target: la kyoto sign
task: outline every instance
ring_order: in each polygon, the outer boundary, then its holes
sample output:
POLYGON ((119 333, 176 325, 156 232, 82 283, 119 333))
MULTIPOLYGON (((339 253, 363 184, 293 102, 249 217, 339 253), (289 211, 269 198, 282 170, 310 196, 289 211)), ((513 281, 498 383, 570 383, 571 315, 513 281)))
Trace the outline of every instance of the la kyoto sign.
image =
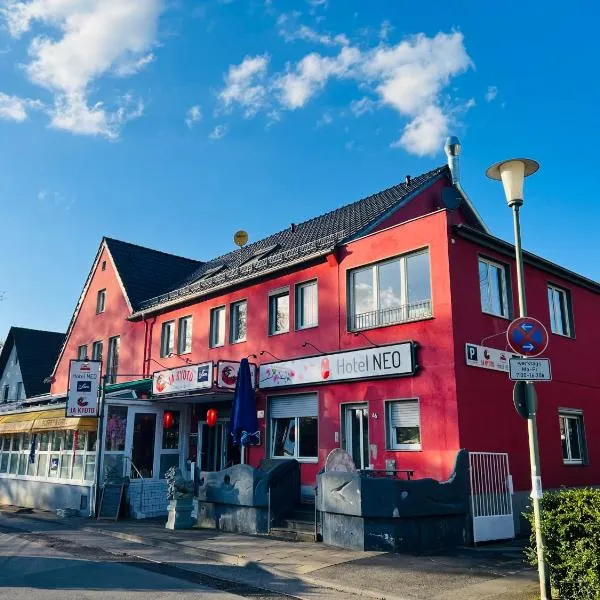
POLYGON ((329 354, 261 365, 259 371, 259 388, 263 389, 290 386, 317 384, 349 380, 412 375, 416 372, 415 347, 413 342, 409 341, 391 345, 329 354))
POLYGON ((213 384, 213 365, 212 361, 193 365, 187 365, 172 369, 155 372, 153 376, 152 395, 157 396, 211 388, 213 384))

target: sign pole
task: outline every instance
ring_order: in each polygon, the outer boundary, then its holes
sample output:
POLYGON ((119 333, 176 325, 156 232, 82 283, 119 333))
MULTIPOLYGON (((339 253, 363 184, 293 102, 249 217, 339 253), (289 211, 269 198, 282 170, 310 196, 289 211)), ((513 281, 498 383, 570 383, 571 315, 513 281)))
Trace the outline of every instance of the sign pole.
MULTIPOLYGON (((549 575, 546 570, 543 536, 541 531, 540 500, 542 495, 538 435, 537 430, 535 393, 527 394, 528 412, 528 435, 532 485, 531 497, 533 506, 539 580, 540 586, 541 600, 551 600, 551 593, 549 575)), ((519 317, 527 317, 527 312, 522 250, 521 243, 520 220, 519 210, 523 200, 513 200, 510 204, 513 214, 513 218, 517 275, 519 306, 519 317)), ((528 386, 533 386, 532 382, 527 382, 528 386)))
POLYGON ((98 516, 96 515, 99 504, 100 494, 100 478, 101 474, 100 469, 100 465, 102 454, 102 441, 104 420, 105 390, 108 379, 108 374, 103 374, 101 380, 102 380, 98 414, 96 453, 96 459, 94 481, 94 505, 92 515, 98 516))

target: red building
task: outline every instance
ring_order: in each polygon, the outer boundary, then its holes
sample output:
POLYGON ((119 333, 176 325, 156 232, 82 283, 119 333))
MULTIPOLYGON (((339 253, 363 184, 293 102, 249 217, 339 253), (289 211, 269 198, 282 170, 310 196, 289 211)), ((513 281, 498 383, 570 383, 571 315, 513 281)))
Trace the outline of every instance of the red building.
MULTIPOLYGON (((247 356, 256 366, 261 446, 249 448, 248 461, 255 466, 262 458, 295 457, 301 462, 303 492, 309 495, 329 452, 341 446, 350 453, 359 469, 414 471, 414 477, 448 478, 458 451, 507 452, 519 509, 526 501, 530 483, 526 425, 513 408, 505 332, 516 311, 516 280, 513 246, 491 235, 457 182, 457 173, 444 166, 378 193, 207 262, 190 260, 106 238, 101 244, 67 332, 67 338, 54 372, 53 395, 65 394, 69 360, 76 357, 102 358, 111 384, 107 388, 103 462, 144 477, 149 498, 141 515, 164 513, 164 500, 151 500, 152 488, 163 499, 163 473, 169 466, 195 464, 202 470, 220 469, 240 460, 239 451, 230 445, 227 427, 237 360, 247 356), (215 428, 206 428, 206 410, 216 408, 221 419, 215 428)), ((597 328, 592 309, 599 301, 600 285, 534 255, 525 254, 529 313, 543 322, 552 334, 546 356, 552 359, 554 381, 538 385, 538 420, 543 481, 547 488, 600 483, 596 395, 600 379, 592 364, 597 328)), ((138 492, 132 482, 132 506, 138 492)))

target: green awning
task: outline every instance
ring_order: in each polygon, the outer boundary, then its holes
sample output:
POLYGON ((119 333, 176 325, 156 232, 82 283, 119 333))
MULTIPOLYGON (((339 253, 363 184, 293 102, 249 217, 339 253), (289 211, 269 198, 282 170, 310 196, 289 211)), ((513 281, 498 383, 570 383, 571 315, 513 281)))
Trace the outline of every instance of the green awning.
POLYGON ((138 392, 150 392, 152 388, 152 378, 148 379, 143 379, 126 382, 119 383, 106 385, 105 393, 112 393, 121 391, 130 390, 138 392))

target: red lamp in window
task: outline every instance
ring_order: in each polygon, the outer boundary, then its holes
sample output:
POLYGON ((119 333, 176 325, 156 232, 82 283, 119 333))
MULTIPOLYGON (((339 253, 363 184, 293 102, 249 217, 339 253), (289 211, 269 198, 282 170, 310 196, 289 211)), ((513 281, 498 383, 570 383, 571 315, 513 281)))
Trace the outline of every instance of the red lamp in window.
POLYGON ((163 428, 165 429, 169 429, 173 426, 174 420, 174 416, 172 411, 165 411, 163 415, 163 428))
POLYGON ((207 424, 209 427, 213 427, 216 425, 218 417, 218 413, 216 409, 209 409, 206 414, 206 420, 207 424))

